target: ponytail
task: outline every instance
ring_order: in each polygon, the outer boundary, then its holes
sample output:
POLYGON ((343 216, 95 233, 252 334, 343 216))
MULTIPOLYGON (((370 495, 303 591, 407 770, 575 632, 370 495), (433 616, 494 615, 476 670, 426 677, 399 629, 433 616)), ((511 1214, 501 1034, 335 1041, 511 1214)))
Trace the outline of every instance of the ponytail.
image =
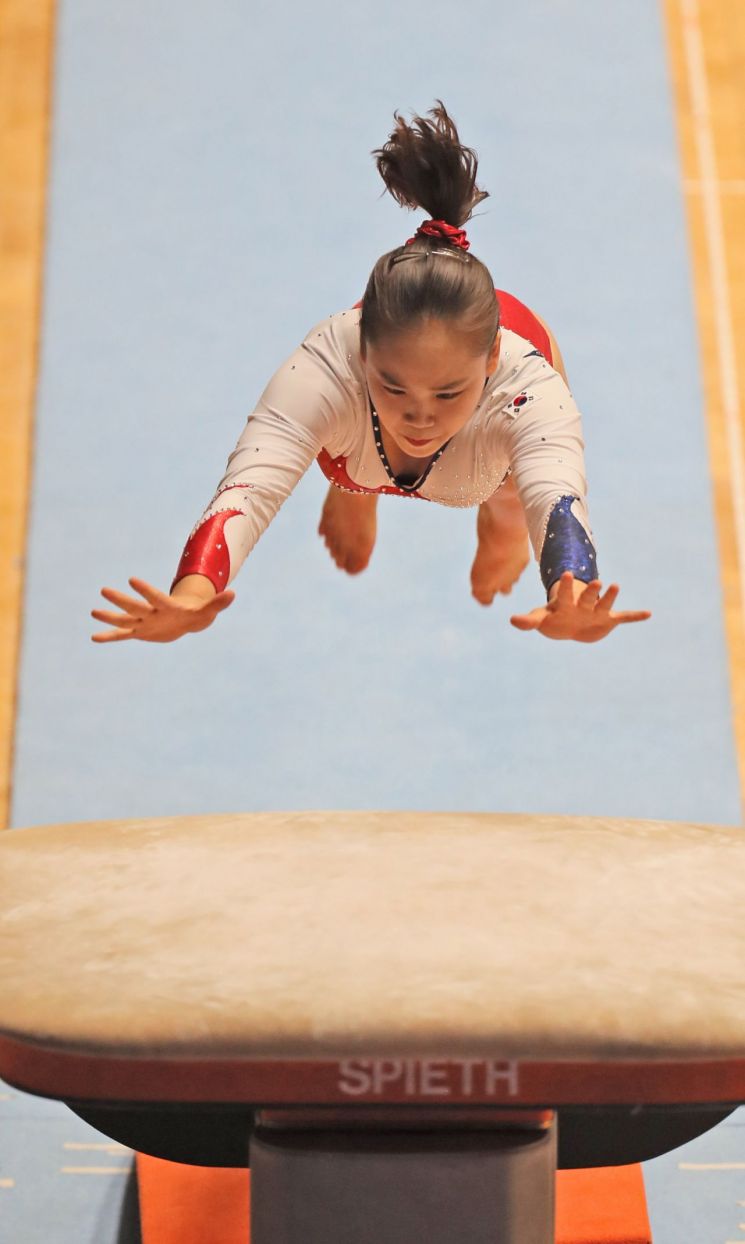
POLYGON ((433 122, 416 115, 409 125, 398 113, 394 113, 396 127, 383 147, 374 151, 378 170, 388 191, 400 205, 411 209, 422 208, 434 219, 446 220, 452 226, 462 226, 471 216, 474 207, 488 196, 488 192, 478 189, 475 184, 478 162, 475 150, 461 145, 454 122, 447 114, 442 101, 438 101, 438 106, 430 110, 433 122))
POLYGON ((472 215, 474 207, 489 195, 475 185, 478 165, 476 151, 463 145, 441 100, 429 113, 433 121, 416 115, 410 124, 394 112, 396 126, 385 145, 372 153, 387 190, 399 204, 410 209, 423 208, 432 219, 408 243, 380 257, 368 281, 362 304, 360 327, 362 344, 407 330, 429 317, 452 322, 462 334, 470 338, 474 354, 488 353, 499 329, 499 309, 490 272, 475 256, 466 253, 468 245, 460 228, 472 215))

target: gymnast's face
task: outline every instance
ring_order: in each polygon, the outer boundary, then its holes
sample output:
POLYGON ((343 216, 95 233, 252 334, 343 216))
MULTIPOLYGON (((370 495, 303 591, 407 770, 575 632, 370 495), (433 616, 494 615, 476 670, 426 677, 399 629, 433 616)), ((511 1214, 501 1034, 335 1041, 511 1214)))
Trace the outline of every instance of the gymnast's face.
POLYGON ((480 400, 486 379, 496 369, 501 341, 499 332, 491 353, 474 356, 468 340, 451 325, 440 319, 428 319, 410 330, 368 345, 362 354, 370 395, 383 429, 399 448, 410 457, 429 458, 468 422, 480 400))

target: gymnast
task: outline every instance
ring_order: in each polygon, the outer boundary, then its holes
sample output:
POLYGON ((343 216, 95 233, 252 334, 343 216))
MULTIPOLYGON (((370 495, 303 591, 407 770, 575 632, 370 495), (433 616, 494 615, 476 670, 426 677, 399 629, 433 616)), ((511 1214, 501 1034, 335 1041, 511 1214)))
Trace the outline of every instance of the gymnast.
POLYGON ((612 611, 620 588, 612 583, 603 594, 587 510, 581 425, 557 342, 548 326, 515 297, 495 289, 489 270, 472 253, 463 227, 487 192, 476 187, 477 153, 462 145, 453 122, 441 103, 409 124, 395 112, 396 126, 385 145, 373 153, 386 188, 400 205, 430 213, 413 238, 377 260, 360 304, 320 321, 272 378, 247 421, 216 494, 190 534, 169 594, 135 577, 128 581, 136 596, 105 587, 100 594, 120 611, 92 610, 92 617, 114 629, 91 636, 99 643, 135 639, 164 643, 206 628, 235 598, 229 587, 240 566, 315 458, 330 483, 318 530, 337 566, 352 576, 365 570, 374 549, 378 495, 408 496, 457 507, 478 507, 476 556, 471 570, 471 593, 481 605, 490 605, 496 594, 508 594, 528 564, 531 544, 547 595, 546 603, 510 620, 517 629, 538 631, 549 638, 595 642, 621 624, 649 619, 649 611, 612 611))

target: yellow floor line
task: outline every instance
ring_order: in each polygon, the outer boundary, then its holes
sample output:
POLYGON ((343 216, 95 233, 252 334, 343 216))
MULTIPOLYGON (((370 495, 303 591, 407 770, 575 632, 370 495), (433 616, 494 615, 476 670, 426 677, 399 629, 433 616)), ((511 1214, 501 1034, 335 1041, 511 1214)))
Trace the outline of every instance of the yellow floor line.
MULTIPOLYGON (((745 7, 740 0, 662 0, 675 102, 692 259, 704 387, 711 476, 713 483, 733 713, 733 725, 745 822, 745 424, 741 396, 745 391, 745 148, 742 119, 745 115, 745 7)), ((695 592, 695 574, 690 585, 695 592)))
POLYGON ((681 1162, 677 1164, 680 1170, 699 1171, 724 1170, 745 1170, 745 1162, 707 1163, 691 1163, 681 1162))
POLYGON ((0 828, 7 828, 10 805, 24 574, 24 565, 38 347, 45 211, 51 67, 54 27, 54 0, 0 0, 0 184, 2 188, 0 227, 0 828))

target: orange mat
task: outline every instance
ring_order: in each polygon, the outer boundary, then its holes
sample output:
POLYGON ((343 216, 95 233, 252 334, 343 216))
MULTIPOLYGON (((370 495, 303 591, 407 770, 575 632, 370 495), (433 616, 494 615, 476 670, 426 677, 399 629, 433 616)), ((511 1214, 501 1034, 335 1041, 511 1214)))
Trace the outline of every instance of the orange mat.
POLYGON ((651 1244, 652 1240, 641 1163, 621 1166, 556 1171, 556 1244, 651 1244))
MULTIPOLYGON (((174 1163, 138 1154, 137 1165, 143 1244, 249 1244, 250 1176, 248 1170, 198 1167, 174 1163)), ((641 1165, 557 1171, 556 1244, 652 1244, 641 1165)))
POLYGON ((250 1175, 247 1169, 201 1167, 170 1162, 137 1153, 136 1161, 141 1223, 142 1244, 249 1244, 250 1175))

